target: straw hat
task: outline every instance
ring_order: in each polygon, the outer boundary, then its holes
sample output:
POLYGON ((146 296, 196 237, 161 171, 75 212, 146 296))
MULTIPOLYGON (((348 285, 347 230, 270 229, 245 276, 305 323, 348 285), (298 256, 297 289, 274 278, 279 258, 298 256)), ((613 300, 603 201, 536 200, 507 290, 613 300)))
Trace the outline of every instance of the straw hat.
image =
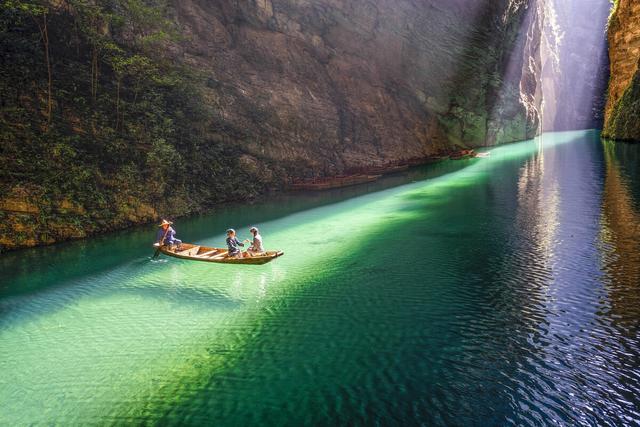
POLYGON ((165 219, 163 219, 161 223, 160 225, 159 223, 159 227, 163 227, 165 225, 172 225, 173 223, 169 221, 168 221, 165 219))

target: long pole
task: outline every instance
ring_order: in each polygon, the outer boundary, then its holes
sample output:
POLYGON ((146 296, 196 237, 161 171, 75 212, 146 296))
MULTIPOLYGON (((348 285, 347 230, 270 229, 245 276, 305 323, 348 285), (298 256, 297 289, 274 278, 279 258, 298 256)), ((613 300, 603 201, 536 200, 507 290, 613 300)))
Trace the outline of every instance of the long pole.
POLYGON ((158 256, 160 252, 160 248, 163 246, 164 242, 165 239, 169 231, 170 227, 170 225, 165 232, 162 238, 159 243, 159 245, 156 251, 153 256, 153 259, 156 259, 158 256))

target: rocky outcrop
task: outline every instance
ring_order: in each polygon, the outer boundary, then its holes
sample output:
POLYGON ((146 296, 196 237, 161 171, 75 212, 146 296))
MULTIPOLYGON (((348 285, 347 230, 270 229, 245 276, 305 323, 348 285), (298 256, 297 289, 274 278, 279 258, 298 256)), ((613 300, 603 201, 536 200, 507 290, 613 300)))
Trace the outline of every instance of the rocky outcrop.
POLYGON ((640 141, 640 71, 639 67, 640 59, 640 3, 633 0, 617 0, 610 22, 608 32, 611 73, 605 115, 605 124, 603 136, 614 139, 640 141))

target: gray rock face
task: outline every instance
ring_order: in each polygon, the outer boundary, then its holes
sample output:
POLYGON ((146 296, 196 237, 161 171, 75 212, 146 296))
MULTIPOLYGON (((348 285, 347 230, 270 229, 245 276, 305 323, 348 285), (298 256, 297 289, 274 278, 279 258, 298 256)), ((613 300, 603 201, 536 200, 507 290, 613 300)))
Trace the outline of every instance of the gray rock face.
MULTIPOLYGON (((523 23, 505 75, 507 81, 519 82, 519 94, 527 113, 527 124, 535 126, 537 132, 598 128, 602 126, 603 112, 608 74, 608 63, 605 32, 606 25, 611 6, 608 0, 537 0, 529 2, 524 14, 523 23)), ((504 96, 515 98, 508 91, 502 90, 504 96)), ((508 128, 511 122, 502 122, 502 129, 508 128)))
POLYGON ((518 36, 525 19, 525 1, 407 0, 354 1, 254 0, 213 2, 190 0, 175 3, 175 18, 180 24, 187 41, 172 46, 173 55, 208 75, 207 97, 219 112, 210 125, 212 136, 237 144, 250 155, 289 165, 300 174, 336 174, 348 168, 430 155, 455 145, 476 146, 523 139, 535 132, 536 118, 527 112, 521 100, 519 88, 524 60, 521 52, 512 52, 524 46, 518 36))
POLYGON ((543 52, 543 71, 542 78, 545 83, 545 92, 543 98, 547 108, 542 117, 544 131, 601 128, 602 126, 606 87, 608 75, 608 63, 606 42, 606 27, 611 5, 608 0, 583 0, 577 1, 555 0, 545 0, 538 3, 544 5, 545 10, 546 30, 543 34, 546 52, 543 52))

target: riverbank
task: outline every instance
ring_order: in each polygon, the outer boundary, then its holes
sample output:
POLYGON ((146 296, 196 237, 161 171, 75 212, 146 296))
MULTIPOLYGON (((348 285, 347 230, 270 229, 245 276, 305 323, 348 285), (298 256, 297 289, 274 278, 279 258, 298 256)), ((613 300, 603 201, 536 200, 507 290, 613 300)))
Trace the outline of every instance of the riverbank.
MULTIPOLYGON (((206 215, 244 203, 257 203, 291 190, 314 190, 318 187, 324 189, 344 187, 350 185, 369 184, 379 178, 362 180, 351 183, 348 179, 328 177, 320 180, 301 181, 297 184, 282 184, 277 187, 268 188, 258 191, 250 187, 247 194, 226 200, 218 195, 216 206, 193 204, 190 209, 182 209, 170 208, 160 214, 158 208, 149 203, 143 203, 136 197, 121 195, 116 203, 119 207, 114 209, 107 221, 105 211, 109 209, 108 205, 90 208, 68 199, 56 202, 43 198, 36 201, 35 196, 25 191, 6 194, 0 198, 0 253, 34 247, 53 245, 68 241, 85 239, 155 223, 161 218, 182 219, 197 215, 206 215)), ((410 177, 423 176, 423 166, 446 160, 448 155, 430 156, 410 159, 405 162, 366 169, 385 175, 392 173, 405 174, 410 177), (410 167, 414 172, 406 173, 410 167)), ((188 203, 178 197, 171 203, 188 203)))

